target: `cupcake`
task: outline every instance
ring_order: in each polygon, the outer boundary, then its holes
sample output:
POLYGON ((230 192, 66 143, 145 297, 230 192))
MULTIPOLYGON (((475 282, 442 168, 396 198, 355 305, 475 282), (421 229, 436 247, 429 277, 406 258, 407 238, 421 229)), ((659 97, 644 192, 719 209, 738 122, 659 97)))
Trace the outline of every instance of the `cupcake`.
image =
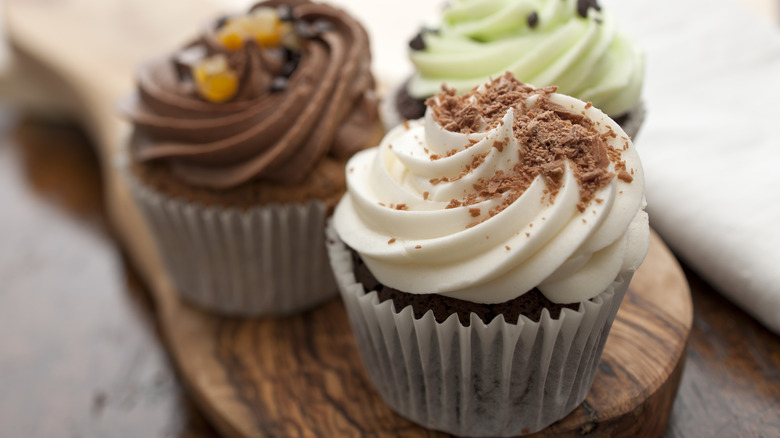
POLYGON ((511 436, 536 432, 567 415, 583 401, 589 391, 609 329, 634 272, 645 257, 649 242, 642 167, 629 137, 613 120, 588 103, 554 92, 554 87, 533 89, 507 73, 461 96, 451 87, 427 101, 425 118, 406 122, 390 131, 378 147, 357 153, 347 164, 347 193, 337 207, 328 229, 331 262, 368 375, 382 398, 399 414, 423 426, 461 436, 511 436))
POLYGON ((438 92, 443 82, 463 93, 508 70, 522 81, 537 87, 556 85, 559 92, 590 102, 619 123, 631 137, 636 136, 644 116, 644 110, 640 98, 644 75, 644 56, 635 42, 618 30, 614 17, 607 11, 601 9, 596 0, 501 0, 497 1, 475 0, 455 0, 446 5, 439 23, 421 31, 410 43, 409 57, 417 70, 408 81, 399 88, 388 112, 388 124, 397 123, 399 117, 410 120, 422 117, 425 110, 424 100, 438 92))
POLYGON ((324 223, 345 190, 344 164, 354 152, 377 144, 383 134, 371 71, 368 38, 364 28, 346 12, 327 5, 295 0, 276 0, 255 4, 244 14, 222 17, 207 24, 199 37, 179 49, 143 63, 137 74, 137 90, 120 104, 123 113, 132 121, 133 129, 127 143, 125 170, 133 195, 145 215, 172 281, 185 299, 208 310, 231 315, 282 315, 300 311, 338 295, 324 247, 324 223))

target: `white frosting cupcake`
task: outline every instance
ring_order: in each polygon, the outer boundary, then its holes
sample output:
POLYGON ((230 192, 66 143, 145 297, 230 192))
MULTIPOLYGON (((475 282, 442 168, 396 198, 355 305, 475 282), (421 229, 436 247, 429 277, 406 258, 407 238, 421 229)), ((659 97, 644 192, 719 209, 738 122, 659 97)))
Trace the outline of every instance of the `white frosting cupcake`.
POLYGON ((381 395, 395 411, 425 426, 464 436, 508 436, 538 431, 572 411, 587 395, 608 332, 632 275, 646 254, 649 236, 642 169, 631 141, 617 124, 587 103, 543 89, 535 91, 507 74, 459 98, 452 89, 429 102, 426 118, 400 126, 389 133, 379 147, 357 154, 347 165, 348 191, 336 210, 330 231, 330 258, 369 374, 381 395), (368 291, 355 279, 350 248, 360 256, 380 288, 391 288, 395 294, 420 295, 459 300, 478 306, 507 304, 536 289, 553 303, 576 303, 554 319, 545 308, 536 322, 523 315, 500 314, 489 321, 473 312, 466 325, 455 313, 442 319, 433 308, 426 313, 412 305, 401 308, 395 298, 382 301, 375 291, 368 291))

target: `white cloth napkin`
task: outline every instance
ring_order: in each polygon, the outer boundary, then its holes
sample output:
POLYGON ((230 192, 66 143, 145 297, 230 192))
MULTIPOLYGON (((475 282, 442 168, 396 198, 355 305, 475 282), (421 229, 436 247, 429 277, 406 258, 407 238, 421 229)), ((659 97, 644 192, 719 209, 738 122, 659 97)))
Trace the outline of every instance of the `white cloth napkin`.
MULTIPOLYGON (((647 53, 647 76, 643 96, 649 112, 636 143, 646 169, 648 207, 651 223, 677 255, 725 295, 772 330, 780 334, 780 30, 735 0, 676 0, 630 1, 602 0, 602 5, 616 13, 621 28, 636 38, 647 53)), ((382 83, 392 87, 412 72, 406 56, 406 44, 426 18, 437 15, 443 0, 398 0, 390 7, 381 7, 373 2, 350 0, 330 0, 347 8, 365 22, 372 39, 375 72, 382 83)))
POLYGON ((646 88, 643 93, 648 109, 647 119, 636 143, 646 171, 648 208, 651 224, 678 255, 723 294, 775 332, 780 332, 780 29, 732 0, 657 0, 652 2, 610 2, 624 28, 636 37, 647 52, 646 88))

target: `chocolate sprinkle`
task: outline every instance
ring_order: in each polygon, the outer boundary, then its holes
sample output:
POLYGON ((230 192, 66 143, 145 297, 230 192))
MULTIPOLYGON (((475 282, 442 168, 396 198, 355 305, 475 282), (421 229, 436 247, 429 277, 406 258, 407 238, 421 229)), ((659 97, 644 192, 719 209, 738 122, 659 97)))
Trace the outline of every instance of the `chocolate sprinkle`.
POLYGON ((577 0, 577 12, 582 18, 587 18, 587 12, 590 7, 600 12, 601 8, 599 4, 598 6, 597 0, 577 0))
POLYGON ((334 24, 329 21, 322 19, 317 19, 313 24, 313 28, 316 34, 319 35, 328 32, 332 31, 334 28, 334 24))
POLYGON ((483 92, 476 94, 476 90, 459 97, 455 90, 442 86, 444 92, 427 101, 436 122, 448 131, 464 133, 480 132, 484 126, 493 127, 498 126, 509 108, 517 108, 512 130, 519 147, 519 160, 508 172, 498 171, 490 179, 481 179, 474 185, 475 193, 462 199, 463 205, 472 205, 483 200, 507 195, 501 204, 489 212, 490 216, 497 214, 521 196, 537 176, 541 176, 550 190, 549 197, 553 200, 561 186, 566 161, 570 165, 580 187, 580 200, 577 207, 581 213, 599 189, 607 185, 615 175, 608 169, 610 161, 614 162, 616 171, 626 170, 619 151, 615 150, 606 140, 613 132, 601 133, 594 128, 593 122, 583 114, 571 111, 551 101, 549 95, 555 91, 555 87, 535 89, 517 80, 510 72, 486 84, 483 92), (521 104, 532 95, 539 95, 535 105, 529 108, 521 104))
POLYGON ((206 50, 202 47, 193 45, 178 52, 172 56, 172 59, 179 82, 185 82, 192 81, 192 67, 196 65, 204 59, 207 55, 206 50))
POLYGON ((294 21, 294 29, 297 35, 303 38, 309 39, 315 36, 315 34, 310 23, 303 21, 294 21))
POLYGON ((423 36, 423 32, 421 31, 417 33, 417 34, 409 43, 409 47, 413 50, 417 51, 421 51, 425 49, 426 47, 423 36))
POLYGON ((187 82, 192 81, 192 71, 191 67, 180 62, 174 57, 170 60, 174 66, 174 70, 177 76, 177 80, 180 82, 187 82))
POLYGON ((217 30, 221 28, 226 24, 230 17, 226 15, 224 15, 216 20, 215 27, 217 30))
POLYGON ((288 49, 284 49, 284 56, 286 60, 283 66, 281 71, 281 75, 288 78, 292 75, 297 68, 301 55, 297 52, 292 51, 288 49))
POLYGON ((535 28, 538 24, 539 19, 538 15, 536 11, 534 11, 529 14, 527 18, 527 22, 530 28, 535 28))
POLYGON ((288 79, 283 76, 276 76, 272 81, 270 87, 270 92, 279 92, 284 91, 287 87, 288 83, 288 79))
POLYGON ((294 21, 293 11, 291 5, 278 5, 277 8, 277 13, 280 21, 285 22, 290 22, 294 21))

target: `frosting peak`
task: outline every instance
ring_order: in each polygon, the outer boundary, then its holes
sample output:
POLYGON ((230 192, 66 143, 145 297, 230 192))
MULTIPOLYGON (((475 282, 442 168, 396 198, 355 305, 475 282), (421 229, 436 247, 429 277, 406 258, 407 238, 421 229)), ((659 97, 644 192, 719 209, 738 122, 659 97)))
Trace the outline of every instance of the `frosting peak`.
POLYGON ((199 38, 171 55, 161 56, 142 65, 138 74, 138 91, 122 103, 123 112, 134 122, 135 129, 131 142, 132 155, 139 161, 166 160, 175 175, 191 185, 215 188, 233 187, 254 178, 290 183, 302 180, 321 158, 327 155, 344 158, 365 147, 377 117, 375 83, 371 74, 368 37, 361 25, 342 10, 326 5, 294 0, 276 1, 255 4, 247 16, 229 17, 210 23, 199 38))
POLYGON ((646 253, 649 235, 644 205, 644 185, 641 165, 631 142, 618 125, 599 110, 577 99, 553 93, 554 88, 532 89, 507 74, 460 97, 451 88, 429 100, 425 119, 406 123, 389 132, 378 148, 360 152, 347 165, 348 192, 334 212, 334 225, 341 238, 359 254, 380 283, 408 293, 436 293, 475 302, 494 303, 508 301, 536 287, 552 302, 569 303, 593 297, 604 290, 620 272, 636 269, 646 253))

